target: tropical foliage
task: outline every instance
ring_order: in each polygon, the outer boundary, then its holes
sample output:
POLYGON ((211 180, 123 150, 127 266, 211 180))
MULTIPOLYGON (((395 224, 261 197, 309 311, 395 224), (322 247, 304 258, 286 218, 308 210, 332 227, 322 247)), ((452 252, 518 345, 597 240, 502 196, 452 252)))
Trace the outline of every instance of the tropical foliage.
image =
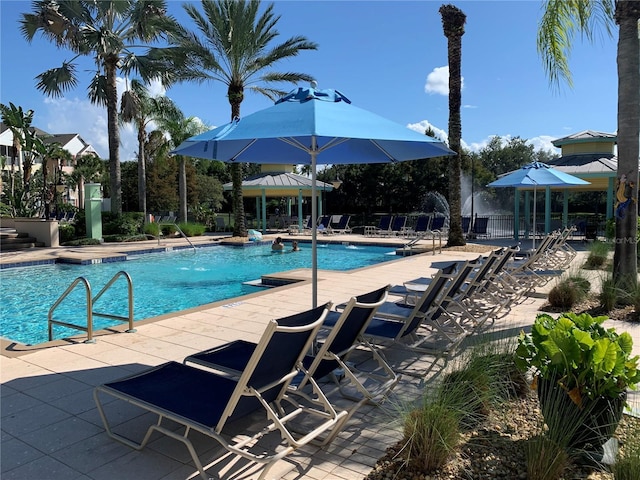
POLYGON ((88 95, 91 102, 106 107, 108 122, 111 209, 116 213, 122 213, 121 184, 116 76, 119 71, 126 75, 132 72, 138 73, 145 82, 158 78, 165 84, 171 83, 174 70, 139 53, 140 49, 159 41, 172 31, 175 25, 174 19, 166 15, 166 2, 162 0, 63 1, 49 0, 32 1, 32 13, 23 13, 20 28, 25 39, 30 43, 38 32, 58 47, 68 49, 75 56, 70 60, 65 60, 61 66, 50 69, 37 76, 36 88, 48 96, 59 97, 78 84, 78 72, 77 59, 83 55, 93 58, 96 67, 89 84, 88 95))
MULTIPOLYGON (((614 28, 614 23, 618 25, 618 47, 617 56, 618 78, 618 103, 617 134, 618 180, 625 178, 632 189, 631 196, 634 200, 638 198, 638 159, 640 155, 640 45, 638 39, 640 20, 640 0, 596 0, 582 1, 546 0, 537 38, 538 49, 552 85, 557 86, 564 80, 571 87, 572 79, 568 61, 573 41, 577 32, 592 42, 597 36, 597 27, 603 27, 610 36, 614 28)), ((638 204, 637 200, 631 203, 626 215, 616 219, 616 237, 613 269, 614 283, 637 284, 637 246, 638 204)))
MULTIPOLYGON (((261 4, 259 0, 202 0, 202 12, 193 4, 184 4, 185 10, 195 24, 197 33, 182 29, 172 38, 175 49, 155 52, 161 58, 178 66, 183 80, 200 82, 219 81, 227 86, 227 97, 231 107, 231 119, 240 118, 240 106, 243 100, 246 88, 274 99, 286 93, 272 85, 284 82, 295 83, 314 80, 310 75, 296 72, 280 72, 272 70, 274 66, 284 60, 296 56, 303 50, 316 50, 318 45, 301 36, 292 37, 280 43, 275 43, 279 33, 276 28, 280 17, 274 14, 273 5, 269 5, 260 14, 261 4)), ((233 187, 234 236, 246 236, 245 214, 242 193, 242 164, 234 163, 231 168, 233 187)))

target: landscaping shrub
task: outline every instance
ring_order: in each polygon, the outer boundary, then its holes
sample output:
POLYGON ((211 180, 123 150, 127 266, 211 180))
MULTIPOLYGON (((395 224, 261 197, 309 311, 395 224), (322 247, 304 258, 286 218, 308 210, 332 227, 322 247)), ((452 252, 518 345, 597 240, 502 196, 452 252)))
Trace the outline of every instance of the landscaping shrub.
POLYGON ((80 239, 75 239, 64 243, 60 245, 64 246, 72 246, 93 245, 100 245, 101 243, 99 239, 87 238, 78 238, 80 239))
POLYGON ((426 473, 431 472, 444 466, 460 440, 460 434, 458 428, 459 419, 455 411, 445 404, 437 401, 426 401, 422 406, 409 412, 404 421, 404 440, 406 447, 406 455, 407 461, 411 466, 418 468, 426 473))
POLYGON ((614 281, 612 276, 609 275, 601 281, 601 291, 599 295, 599 300, 600 304, 605 311, 609 312, 614 309, 617 303, 617 299, 618 295, 617 288, 614 281))
POLYGON ((550 291, 548 295, 549 304, 553 307, 565 310, 569 310, 577 303, 585 299, 589 292, 590 288, 590 282, 585 278, 578 276, 573 276, 560 280, 550 291))
POLYGON ((137 235, 141 233, 144 222, 144 215, 140 212, 127 212, 122 214, 121 216, 112 214, 111 212, 103 212, 103 223, 102 227, 104 236, 113 235, 117 235, 125 237, 137 235))
POLYGON ((640 427, 636 426, 631 428, 628 433, 622 441, 622 445, 617 454, 616 460, 611 469, 616 480, 637 480, 640 476, 640 427))
POLYGON ((597 269, 602 267, 606 264, 611 247, 608 243, 595 240, 589 247, 589 254, 585 263, 585 268, 592 269, 597 269))
POLYGON ((143 241, 147 240, 147 236, 143 234, 131 235, 121 235, 118 234, 114 235, 103 235, 103 239, 105 243, 115 243, 132 242, 143 241))
POLYGON ((59 240, 60 244, 64 244, 64 243, 72 241, 76 238, 76 229, 74 225, 68 223, 59 224, 58 230, 59 232, 59 240))
POLYGON ((179 226, 183 233, 188 237, 196 236, 200 236, 204 234, 206 230, 206 228, 204 225, 196 223, 180 223, 179 226))
POLYGON ((157 223, 153 222, 149 223, 145 223, 143 230, 146 235, 150 235, 154 237, 158 237, 160 234, 160 227, 157 223))

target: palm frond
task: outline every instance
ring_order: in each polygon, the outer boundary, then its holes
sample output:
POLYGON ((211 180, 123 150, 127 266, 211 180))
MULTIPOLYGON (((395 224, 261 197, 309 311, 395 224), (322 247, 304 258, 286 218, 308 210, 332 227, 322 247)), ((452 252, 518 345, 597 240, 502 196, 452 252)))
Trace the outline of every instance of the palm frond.
POLYGON ((50 69, 35 77, 37 79, 36 88, 47 95, 55 97, 59 97, 63 96, 64 92, 72 89, 76 87, 78 82, 76 75, 76 66, 73 64, 65 62, 61 67, 50 69))
POLYGON ((88 91, 88 96, 91 102, 91 103, 102 106, 107 106, 107 81, 106 76, 96 73, 92 79, 89 86, 88 91))

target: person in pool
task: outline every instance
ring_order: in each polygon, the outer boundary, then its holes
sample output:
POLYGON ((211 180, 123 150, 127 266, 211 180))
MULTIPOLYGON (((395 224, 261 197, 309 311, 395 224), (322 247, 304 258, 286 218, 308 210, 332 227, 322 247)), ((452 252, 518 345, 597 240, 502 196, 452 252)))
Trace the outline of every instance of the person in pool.
POLYGON ((298 247, 298 243, 295 239, 292 243, 292 248, 291 252, 295 252, 300 250, 299 245, 298 247))
POLYGON ((272 251, 283 251, 284 247, 281 237, 277 237, 272 244, 272 251))

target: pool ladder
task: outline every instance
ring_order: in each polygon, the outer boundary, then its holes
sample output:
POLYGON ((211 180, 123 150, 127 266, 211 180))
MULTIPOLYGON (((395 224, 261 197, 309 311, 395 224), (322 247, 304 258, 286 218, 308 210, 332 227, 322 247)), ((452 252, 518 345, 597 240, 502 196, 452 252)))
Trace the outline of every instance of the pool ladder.
POLYGON ((132 333, 137 331, 133 328, 133 284, 131 278, 128 273, 124 271, 120 271, 113 276, 110 280, 95 297, 92 297, 91 287, 89 281, 84 277, 79 277, 75 279, 65 291, 56 301, 49 310, 48 315, 48 331, 49 341, 53 340, 53 325, 59 325, 78 330, 87 332, 87 340, 83 343, 95 343, 93 336, 93 318, 94 316, 116 320, 124 322, 128 322, 129 327, 126 333, 132 333), (85 286, 87 304, 86 309, 87 322, 86 327, 53 319, 53 314, 56 309, 62 302, 75 288, 80 282, 85 286), (117 281, 119 277, 124 277, 128 285, 128 316, 126 317, 103 313, 93 311, 93 304, 117 281))

